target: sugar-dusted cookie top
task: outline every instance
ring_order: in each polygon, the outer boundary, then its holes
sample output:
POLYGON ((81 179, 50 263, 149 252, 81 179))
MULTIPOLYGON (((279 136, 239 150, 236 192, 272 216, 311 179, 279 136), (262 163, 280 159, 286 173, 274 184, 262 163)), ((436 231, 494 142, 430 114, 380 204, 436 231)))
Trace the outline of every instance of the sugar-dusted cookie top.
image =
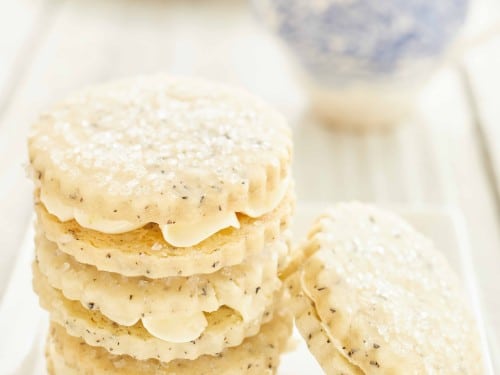
MULTIPOLYGON (((303 316, 303 306, 312 306, 315 317, 320 323, 325 337, 320 353, 330 350, 331 355, 340 355, 364 374, 482 374, 481 346, 475 324, 468 311, 458 280, 443 257, 430 242, 397 216, 374 207, 356 204, 339 204, 319 218, 308 238, 308 243, 303 249, 309 256, 298 271, 292 275, 291 291, 295 298, 296 314, 303 316)), ((314 335, 299 320, 297 324, 306 340, 314 335)))
POLYGON ((240 90, 201 80, 163 76, 150 76, 130 79, 87 89, 56 105, 34 124, 29 141, 30 159, 34 177, 39 183, 41 199, 49 211, 64 221, 74 218, 83 226, 108 233, 126 232, 150 222, 161 224, 164 236, 181 246, 190 246, 194 237, 205 238, 223 227, 238 226, 236 211, 255 217, 274 209, 287 191, 292 147, 290 131, 283 117, 260 100, 240 90))

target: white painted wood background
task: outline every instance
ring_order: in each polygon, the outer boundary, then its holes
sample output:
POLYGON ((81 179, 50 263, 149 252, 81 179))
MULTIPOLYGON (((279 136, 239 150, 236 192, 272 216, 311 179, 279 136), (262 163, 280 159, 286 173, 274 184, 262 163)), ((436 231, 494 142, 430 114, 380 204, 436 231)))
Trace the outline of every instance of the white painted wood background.
POLYGON ((21 166, 26 162, 25 140, 31 122, 45 106, 82 86, 128 75, 158 72, 197 75, 238 84, 263 97, 286 115, 294 129, 296 142, 295 173, 299 198, 304 201, 334 201, 354 199, 415 207, 447 208, 463 219, 464 239, 469 239, 473 250, 473 262, 478 271, 481 294, 491 329, 490 338, 493 344, 500 339, 500 126, 500 35, 494 27, 500 22, 497 0, 483 0, 472 9, 470 22, 464 35, 466 48, 438 72, 422 94, 417 117, 390 133, 374 135, 355 135, 330 131, 322 127, 306 112, 306 100, 290 69, 288 61, 275 40, 256 24, 245 2, 234 0, 105 0, 0 0, 0 299, 31 216, 31 186, 21 166))

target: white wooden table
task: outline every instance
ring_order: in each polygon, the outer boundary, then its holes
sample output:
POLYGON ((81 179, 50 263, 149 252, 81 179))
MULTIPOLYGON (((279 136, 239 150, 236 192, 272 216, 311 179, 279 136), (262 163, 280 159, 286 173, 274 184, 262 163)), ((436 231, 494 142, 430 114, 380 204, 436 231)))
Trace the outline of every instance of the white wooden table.
MULTIPOLYGON (((26 161, 25 141, 30 124, 40 110, 48 104, 85 85, 127 75, 160 72, 197 75, 238 84, 261 96, 281 110, 288 118, 294 129, 296 139, 295 168, 299 198, 304 201, 360 200, 416 207, 447 208, 461 218, 463 237, 474 249, 473 264, 478 269, 481 294, 491 329, 489 335, 493 344, 500 339, 500 126, 500 104, 500 35, 493 33, 481 43, 477 42, 443 68, 422 93, 417 117, 390 133, 374 135, 343 134, 325 129, 307 114, 305 97, 290 70, 289 64, 276 41, 255 23, 244 1, 232 0, 207 1, 117 0, 5 0, 0 4, 0 299, 31 215, 31 187, 22 166, 26 161)), ((494 1, 485 0, 473 9, 469 27, 464 36, 469 39, 499 20, 494 1)))

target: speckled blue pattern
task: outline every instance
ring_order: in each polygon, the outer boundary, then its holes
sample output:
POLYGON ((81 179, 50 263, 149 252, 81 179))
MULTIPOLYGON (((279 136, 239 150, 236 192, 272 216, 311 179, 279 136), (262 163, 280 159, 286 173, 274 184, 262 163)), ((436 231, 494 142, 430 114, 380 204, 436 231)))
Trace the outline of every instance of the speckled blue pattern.
POLYGON ((308 70, 318 76, 352 76, 387 75, 396 72, 404 64, 439 56, 456 34, 465 17, 467 5, 467 0, 252 0, 259 15, 266 20, 299 58, 308 70))

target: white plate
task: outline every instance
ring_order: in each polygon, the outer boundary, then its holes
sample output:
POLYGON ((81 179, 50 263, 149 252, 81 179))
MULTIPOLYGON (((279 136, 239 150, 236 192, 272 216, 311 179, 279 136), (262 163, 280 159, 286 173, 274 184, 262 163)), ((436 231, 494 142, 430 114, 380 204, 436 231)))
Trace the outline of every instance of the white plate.
MULTIPOLYGON (((31 260, 33 256, 33 230, 29 229, 27 234, 0 309, 0 369, 2 374, 11 375, 40 375, 46 373, 43 355, 43 345, 47 323, 47 315, 38 306, 37 299, 31 288, 31 260)), ((478 296, 476 279, 471 261, 472 257, 459 215, 435 209, 395 209, 420 231, 432 239, 438 248, 442 250, 462 280, 478 323, 482 338, 483 351, 488 375, 494 374, 491 358, 495 358, 488 347, 485 332, 487 332, 478 296)), ((305 344, 295 332, 297 346, 294 351, 283 355, 279 375, 322 374, 321 369, 308 351, 305 344)), ((298 205, 294 226, 295 238, 302 238, 316 215, 325 207, 325 203, 303 203, 298 205)))

